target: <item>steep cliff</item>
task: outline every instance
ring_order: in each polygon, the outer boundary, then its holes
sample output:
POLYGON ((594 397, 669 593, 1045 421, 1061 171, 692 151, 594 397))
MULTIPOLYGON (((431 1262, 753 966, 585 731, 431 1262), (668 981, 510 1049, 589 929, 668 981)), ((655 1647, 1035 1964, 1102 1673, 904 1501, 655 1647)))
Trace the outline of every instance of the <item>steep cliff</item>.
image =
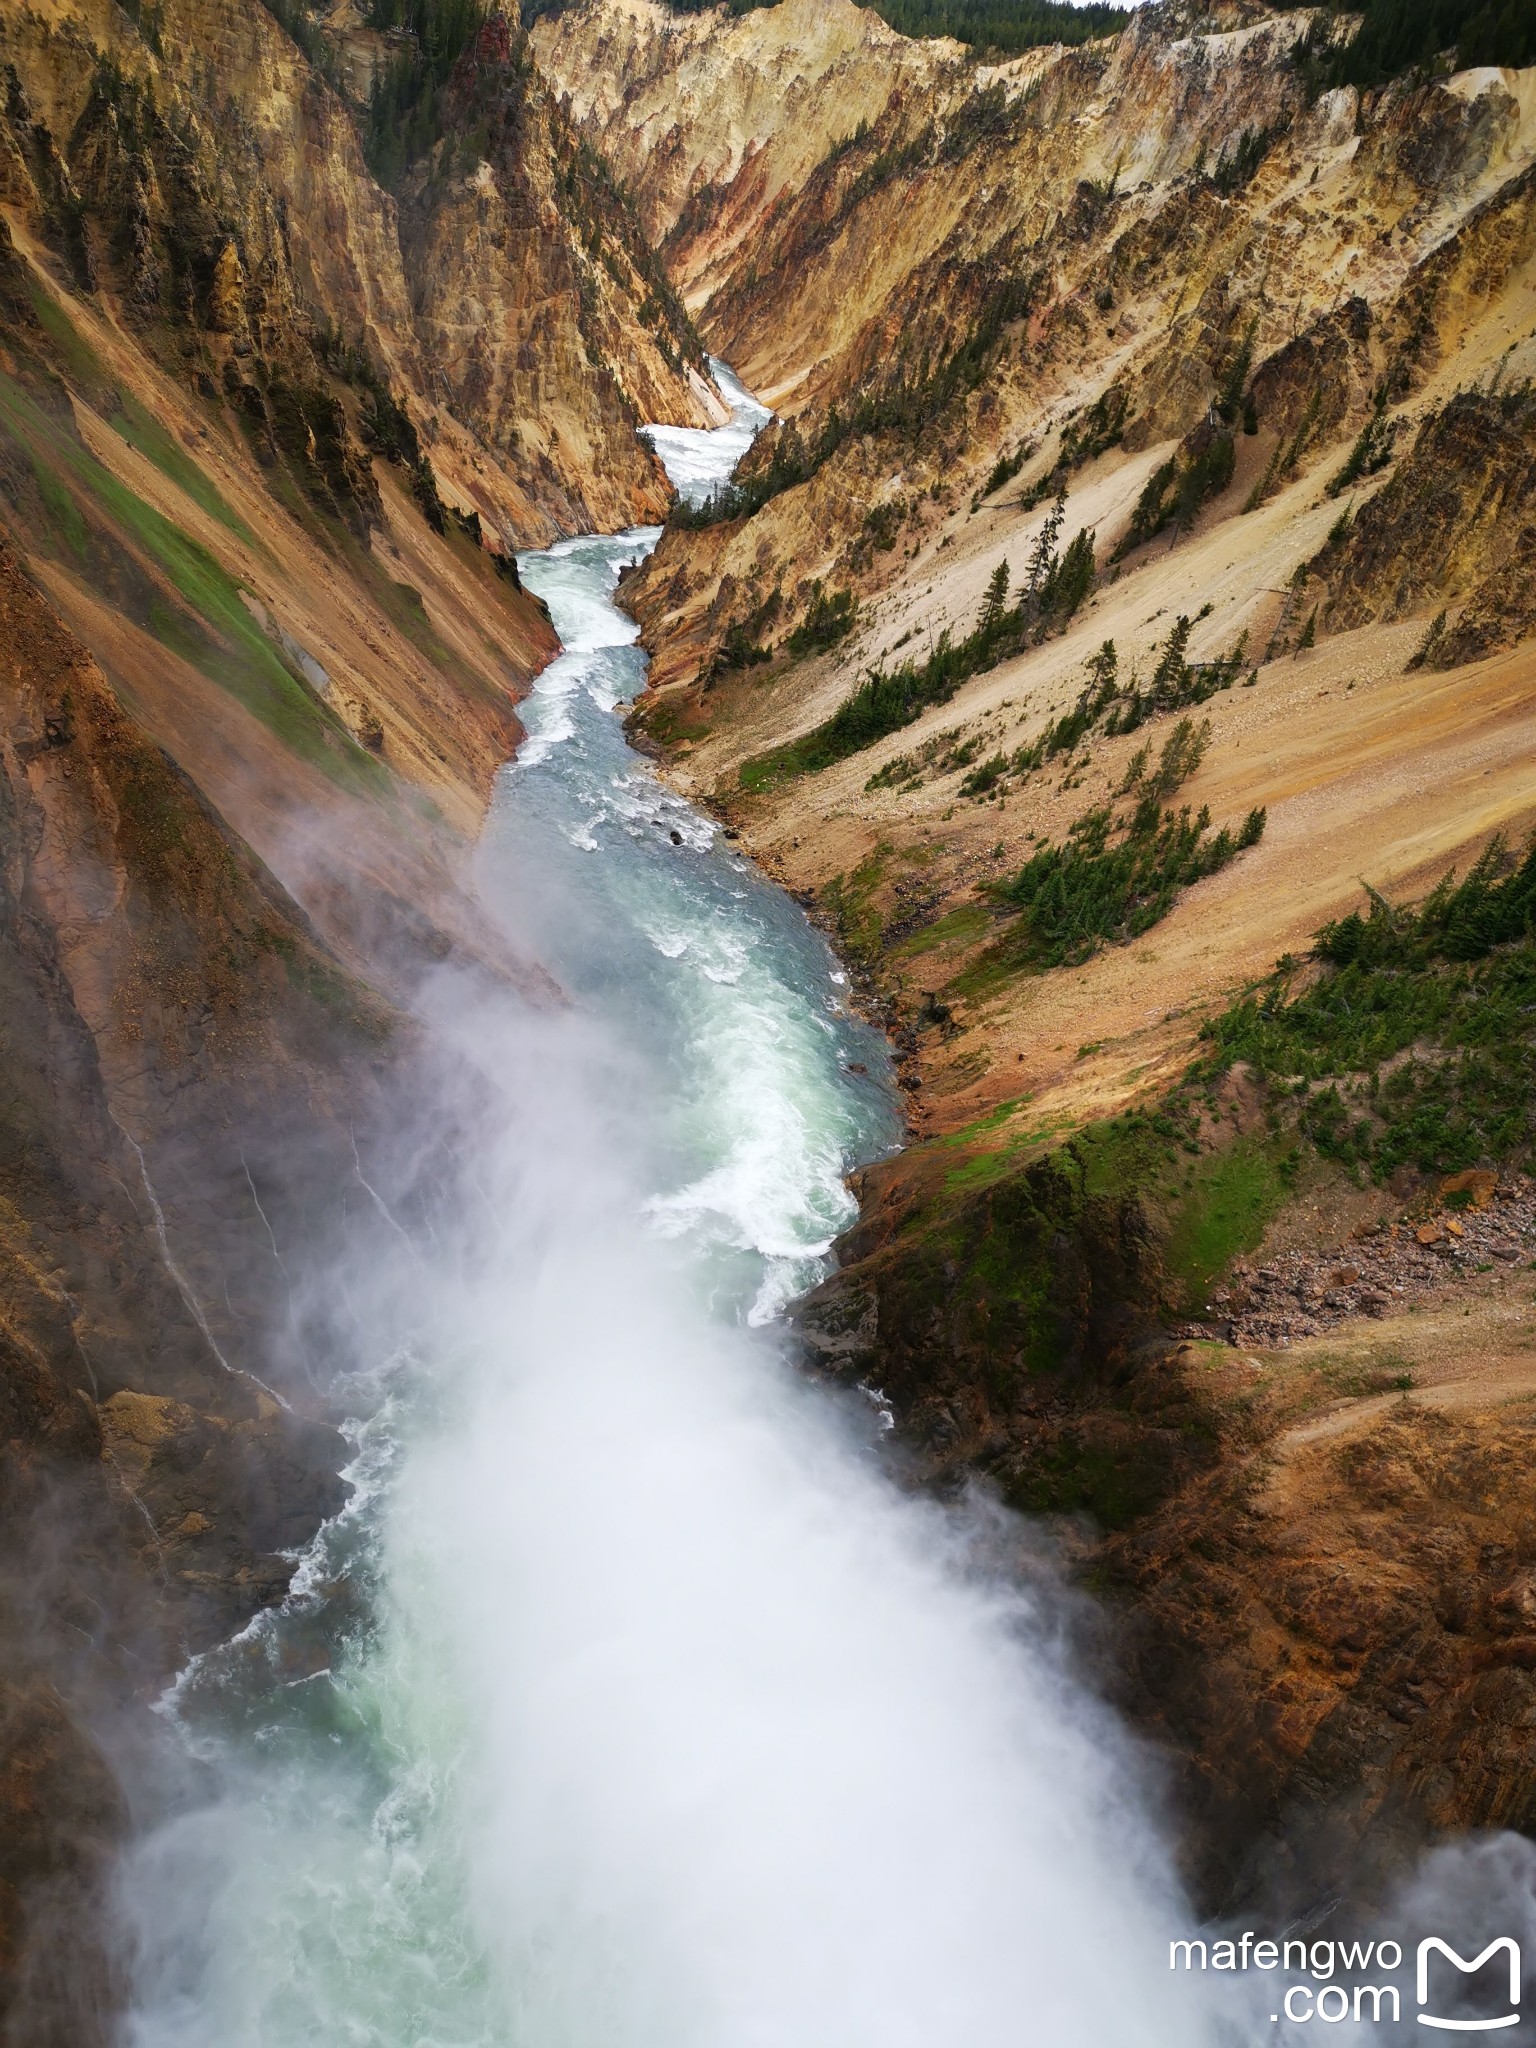
MULTIPOLYGON (((679 776, 718 798, 797 885, 836 890, 847 934, 876 932, 871 959, 910 1020, 928 987, 964 1011, 961 981, 997 928, 982 887, 1114 796, 1149 739, 1130 679, 1193 664, 1179 707, 1211 724, 1189 794, 1232 822, 1265 808, 1269 835, 1248 862, 1288 861, 1289 890, 1268 894, 1241 865, 1199 885, 1205 912, 1163 926, 1164 972, 1105 950, 1060 995, 1030 979, 988 985, 984 1038, 927 1033, 928 1114, 951 1124, 1043 1083, 1102 1104, 1122 1085, 1101 1060, 1073 1065, 1070 1008, 1098 1006, 1122 1076, 1166 1060, 1171 1033, 1145 1023, 1303 943, 1364 872, 1393 887, 1433 873, 1497 826, 1523 820, 1520 661, 1478 668, 1444 701, 1425 674, 1519 644, 1530 608, 1518 565, 1528 487, 1521 388, 1536 364, 1525 309, 1531 262, 1533 107, 1529 75, 1488 72, 1312 98, 1294 17, 1245 8, 1195 31, 1176 9, 1147 8, 1118 39, 955 72, 944 91, 903 103, 780 195, 760 243, 700 312, 713 344, 789 398, 713 517, 678 517, 625 594, 655 658, 645 726, 679 751, 679 776), (1113 641, 1123 708, 1061 727, 1106 639, 1113 641), (973 640, 1000 562, 1017 625, 973 640), (1091 554, 1079 592, 1044 583, 1075 531, 1091 554), (1255 697, 1208 692, 1198 678, 1232 652, 1255 697), (1516 753, 1482 776, 1483 719, 1516 753), (1405 664, 1444 609, 1422 669, 1405 664), (1402 777, 1415 780, 1416 807, 1392 807, 1402 777), (1402 620, 1391 641, 1362 628, 1402 620)), ((716 23, 722 50, 706 134, 730 123, 736 24, 716 23)))
MULTIPOLYGON (((206 381, 277 441, 318 436, 324 452, 337 433, 335 375, 354 356, 408 412, 448 501, 482 514, 503 547, 537 543, 571 527, 646 516, 663 501, 663 480, 651 452, 628 431, 638 402, 679 424, 706 424, 719 407, 683 350, 698 351, 684 322, 673 339, 645 278, 646 248, 610 206, 609 231, 625 262, 605 270, 595 226, 602 166, 582 163, 522 55, 523 39, 498 16, 464 64, 428 165, 403 168, 428 219, 403 237, 397 204, 369 173, 356 125, 365 110, 334 92, 264 6, 243 0, 173 0, 137 25, 111 5, 37 10, 0 27, 0 62, 11 76, 6 190, 87 290, 101 283, 169 368, 206 381), (462 346, 443 351, 454 308, 484 291, 476 359, 486 387, 462 416, 462 346), (422 236, 435 206, 468 206, 481 223, 475 238, 422 236), (501 110, 496 165, 487 163, 475 78, 501 110), (544 376, 537 391, 518 379, 537 343, 544 376)), ((352 488, 337 455, 327 491, 347 516, 352 488)))
POLYGON ((564 531, 609 530, 664 517, 671 491, 637 429, 646 420, 698 426, 719 423, 726 415, 709 386, 703 353, 654 256, 630 224, 627 207, 599 159, 576 142, 533 67, 526 40, 499 16, 482 29, 449 82, 442 108, 445 133, 429 157, 406 170, 401 183, 401 243, 413 294, 416 329, 438 398, 515 474, 528 478, 529 497, 564 531))
POLYGON ((121 708, 106 679, 0 543, 0 1074, 0 1538, 0 1635, 6 1650, 0 1733, 0 2008, 16 2041, 106 2039, 113 1965, 97 1915, 104 1864, 126 1814, 97 1729, 125 1741, 124 1708, 191 1649, 218 1638, 287 1586, 292 1551, 339 1502, 339 1441, 318 1416, 282 1404, 267 1387, 295 1379, 281 1276, 300 1277, 313 1203, 332 1204, 356 1171, 351 1132, 376 1121, 381 1064, 399 1027, 386 1003, 344 973, 291 899, 121 708))
POLYGON ((664 253, 669 273, 695 312, 732 276, 762 263, 762 239, 780 203, 791 204, 822 161, 910 101, 921 106, 962 88, 962 54, 957 46, 907 40, 850 0, 795 0, 728 18, 714 11, 679 17, 652 0, 583 0, 534 25, 533 42, 539 65, 562 95, 577 131, 603 151, 634 196, 640 221, 664 253))
POLYGON ((568 530, 662 516, 662 473, 634 427, 645 416, 703 425, 720 414, 693 334, 604 165, 570 135, 508 24, 493 21, 454 72, 431 147, 384 188, 369 169, 364 101, 344 98, 257 0, 177 0, 128 12, 89 0, 0 18, 0 1352, 0 2032, 20 2045, 111 2039, 117 1967, 101 1912, 104 1873, 126 1822, 149 1701, 191 1651, 227 1634, 287 1586, 294 1554, 345 1492, 306 1288, 342 1240, 378 1227, 388 1141, 421 1051, 408 1000, 442 960, 553 996, 482 916, 464 870, 493 777, 520 739, 515 704, 557 645, 542 607, 520 588, 511 550, 568 530))

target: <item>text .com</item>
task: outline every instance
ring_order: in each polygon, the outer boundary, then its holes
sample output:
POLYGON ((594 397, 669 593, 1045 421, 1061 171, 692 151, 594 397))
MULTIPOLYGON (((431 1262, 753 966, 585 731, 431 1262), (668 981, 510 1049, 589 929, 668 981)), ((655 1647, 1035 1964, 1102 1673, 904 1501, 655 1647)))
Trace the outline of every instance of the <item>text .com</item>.
POLYGON ((1275 1973, 1302 1977, 1277 1995, 1272 2020, 1296 2023, 1402 2022, 1406 1990, 1410 1990, 1419 2026, 1456 2033, 1482 2033, 1516 2026, 1520 2020, 1521 1958, 1519 1944, 1509 1936, 1497 1937, 1471 1956, 1464 1956, 1439 1936, 1428 1936, 1416 1944, 1411 1988, 1392 1982, 1333 1982, 1337 1976, 1390 1978, 1404 1968, 1405 1950, 1399 1941, 1270 1940, 1248 1932, 1235 1939, 1171 1941, 1169 1969, 1275 1973))

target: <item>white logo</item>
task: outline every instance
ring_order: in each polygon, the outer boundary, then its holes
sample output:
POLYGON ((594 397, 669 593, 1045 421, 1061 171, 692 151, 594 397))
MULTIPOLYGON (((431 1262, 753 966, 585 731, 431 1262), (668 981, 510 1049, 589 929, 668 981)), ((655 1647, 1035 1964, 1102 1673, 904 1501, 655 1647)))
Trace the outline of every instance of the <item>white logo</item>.
MULTIPOLYGON (((1428 1964, 1431 1951, 1440 1953, 1463 1974, 1474 1973, 1500 1952, 1507 1952, 1509 1961, 1509 2004, 1517 2007, 1520 2002, 1520 1949, 1510 1936, 1496 1939, 1471 1961, 1465 1960, 1440 1937, 1429 1937, 1419 1942, 1417 1952, 1417 2002, 1422 2007, 1428 2003, 1428 1964)), ((1499 2016, 1480 2019, 1446 2019, 1419 2012, 1418 2023, 1428 2027, 1461 2032, 1486 2031, 1517 2025, 1521 2016, 1517 2010, 1499 2016)))

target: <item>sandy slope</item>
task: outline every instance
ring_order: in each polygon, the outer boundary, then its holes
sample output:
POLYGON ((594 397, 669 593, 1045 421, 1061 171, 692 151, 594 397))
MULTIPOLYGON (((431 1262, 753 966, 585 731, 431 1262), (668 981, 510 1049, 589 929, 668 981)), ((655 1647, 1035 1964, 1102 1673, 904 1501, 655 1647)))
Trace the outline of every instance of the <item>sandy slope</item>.
MULTIPOLYGON (((926 1128, 952 1128, 1000 1101, 1030 1094, 1047 1120, 1099 1110, 1152 1086, 1187 1056, 1202 1014, 1359 899, 1362 879, 1392 895, 1419 893, 1452 864, 1465 865, 1494 830, 1521 837, 1536 821, 1536 642, 1447 672, 1405 671, 1427 625, 1429 605, 1397 623, 1362 627, 1260 666, 1257 685, 1221 694, 1201 709, 1213 728, 1208 757, 1178 798, 1235 825, 1256 804, 1269 813, 1261 846, 1186 894, 1169 917, 1133 947, 1108 949, 1083 968, 1020 980, 978 1006, 957 1002, 961 1034, 925 1042, 926 1128)), ((1240 510, 1271 443, 1240 438, 1237 478, 1186 539, 1158 538, 1107 578, 1068 634, 965 684, 955 698, 874 747, 766 798, 745 800, 734 789, 739 762, 827 717, 870 663, 922 648, 946 626, 967 630, 999 557, 1019 574, 1045 511, 956 508, 872 604, 850 649, 737 688, 708 736, 689 746, 673 769, 680 786, 728 798, 754 852, 794 887, 818 889, 876 856, 885 870, 919 878, 933 921, 1022 864, 1038 835, 1059 840, 1074 818, 1110 797, 1147 734, 1089 741, 1090 766, 1067 779, 1060 759, 993 804, 960 800, 958 770, 909 792, 865 790, 870 776, 940 732, 981 738, 981 756, 1018 747, 1075 699, 1087 655, 1112 637, 1123 669, 1148 673, 1172 620, 1211 607, 1190 641, 1193 658, 1214 657, 1247 631, 1254 659, 1263 653, 1294 570, 1320 548, 1341 507, 1323 493, 1348 441, 1316 451, 1297 481, 1247 516, 1240 510)), ((1520 274, 1406 411, 1405 437, 1458 387, 1486 379, 1515 341, 1504 372, 1512 381, 1536 368, 1536 277, 1520 274)), ((1129 457, 1112 452, 1073 479, 1064 531, 1094 527, 1105 559, 1148 475, 1173 448, 1162 442, 1129 457)), ((958 944, 892 957, 888 972, 909 998, 945 985, 970 955, 958 944)), ((1352 494, 1358 508, 1385 479, 1352 494)))

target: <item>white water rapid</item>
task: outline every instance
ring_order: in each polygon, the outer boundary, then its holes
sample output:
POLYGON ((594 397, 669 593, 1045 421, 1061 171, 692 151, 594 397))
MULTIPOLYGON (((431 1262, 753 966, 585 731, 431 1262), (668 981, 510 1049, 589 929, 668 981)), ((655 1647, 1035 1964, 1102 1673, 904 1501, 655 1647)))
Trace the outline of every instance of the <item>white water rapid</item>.
MULTIPOLYGON (((614 708, 640 687, 645 662, 612 596, 619 569, 655 545, 651 531, 566 542, 522 563, 565 642, 526 709, 529 743, 501 780, 483 851, 483 889, 575 999, 555 1016, 445 982, 427 998, 427 1023, 475 1099, 457 1209, 388 1233, 392 1255, 336 1279, 355 1495, 305 1555, 290 1600, 185 1672, 162 1710, 193 1768, 187 1788, 129 1858, 119 1889, 134 1948, 133 2048, 1196 2048, 1219 2037, 1166 1959, 1184 1915, 1115 1726, 1064 1671, 1048 1619, 986 1569, 996 1523, 901 1494, 882 1471, 875 1405, 832 1399, 796 1374, 774 1319, 855 1213, 842 1176, 898 1136, 882 1046, 845 1008, 843 979, 819 936, 626 746, 614 708)), ((736 386, 738 421, 714 435, 652 430, 674 477, 695 492, 726 476, 763 416, 736 386)), ((421 1105, 423 1132, 464 1128, 456 1105, 421 1105)))

